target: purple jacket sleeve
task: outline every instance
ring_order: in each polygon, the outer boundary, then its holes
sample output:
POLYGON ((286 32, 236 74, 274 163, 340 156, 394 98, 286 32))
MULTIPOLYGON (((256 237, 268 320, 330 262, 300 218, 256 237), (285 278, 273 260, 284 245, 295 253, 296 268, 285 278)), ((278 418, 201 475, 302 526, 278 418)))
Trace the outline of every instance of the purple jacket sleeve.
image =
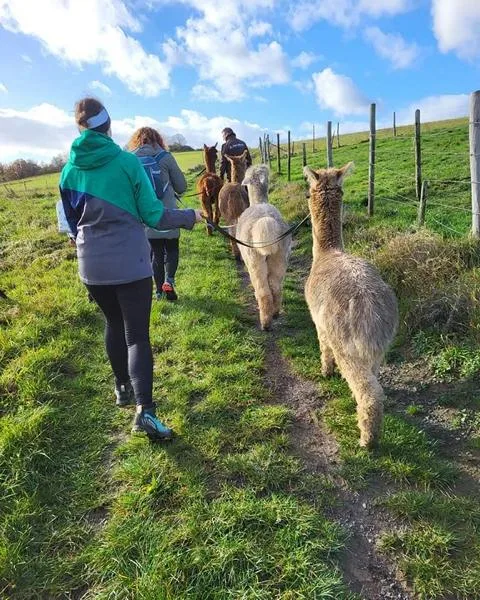
POLYGON ((165 208, 161 219, 157 223, 153 229, 164 230, 181 228, 191 230, 196 222, 195 210, 191 209, 169 209, 165 208))

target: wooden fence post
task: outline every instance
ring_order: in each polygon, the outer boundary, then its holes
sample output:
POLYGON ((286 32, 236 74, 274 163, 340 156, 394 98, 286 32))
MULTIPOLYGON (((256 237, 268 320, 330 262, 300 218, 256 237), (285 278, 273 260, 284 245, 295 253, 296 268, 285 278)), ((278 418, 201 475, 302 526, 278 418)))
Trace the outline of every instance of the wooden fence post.
POLYGON ((290 130, 288 131, 287 140, 288 151, 287 164, 287 180, 291 182, 291 143, 290 141, 291 137, 290 130))
POLYGON ((340 146, 339 128, 339 122, 337 122, 337 135, 336 133, 337 139, 337 148, 341 147, 340 146))
POLYGON ((471 177, 472 199, 472 235, 477 238, 480 237, 480 91, 476 91, 471 94, 470 101, 470 123, 469 128, 470 150, 470 167, 471 177))
POLYGON ((294 156, 295 152, 294 147, 295 149, 295 141, 292 141, 292 156, 294 156))
POLYGON ((281 172, 281 163, 280 144, 280 135, 281 134, 277 133, 277 172, 280 176, 281 172))
POLYGON ((422 183, 420 201, 418 211, 417 223, 419 227, 424 226, 425 216, 426 205, 427 191, 428 181, 424 180, 422 183))
POLYGON ((328 168, 333 167, 333 160, 332 137, 332 122, 328 120, 327 125, 326 149, 327 153, 327 166, 328 168))
POLYGON ((261 135, 259 138, 259 148, 260 158, 260 162, 263 163, 263 149, 261 135))
POLYGON ((421 149, 421 136, 420 115, 420 111, 418 108, 415 112, 415 166, 416 192, 417 200, 420 200, 421 193, 422 177, 421 149))
POLYGON ((306 166, 307 164, 307 158, 306 147, 306 143, 303 143, 302 145, 303 159, 303 163, 302 161, 303 166, 306 166))
POLYGON ((393 134, 395 138, 397 134, 396 123, 396 114, 397 113, 393 112, 393 134))
POLYGON ((369 175, 368 198, 368 215, 369 217, 373 216, 374 212, 375 186, 375 159, 376 137, 376 104, 372 103, 370 106, 370 129, 369 152, 369 175))
POLYGON ((316 152, 315 151, 315 124, 313 124, 312 144, 312 153, 316 152))
POLYGON ((270 169, 271 167, 271 159, 270 146, 270 142, 269 133, 267 136, 267 147, 268 165, 270 169))

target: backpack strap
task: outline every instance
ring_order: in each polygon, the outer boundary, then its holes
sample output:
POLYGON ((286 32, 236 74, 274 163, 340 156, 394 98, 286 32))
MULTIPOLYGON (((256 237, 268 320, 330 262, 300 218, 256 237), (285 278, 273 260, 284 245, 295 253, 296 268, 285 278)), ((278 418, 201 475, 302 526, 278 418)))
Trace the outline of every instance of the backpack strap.
POLYGON ((169 153, 165 150, 162 150, 156 155, 152 158, 157 162, 159 162, 160 159, 165 155, 169 153))

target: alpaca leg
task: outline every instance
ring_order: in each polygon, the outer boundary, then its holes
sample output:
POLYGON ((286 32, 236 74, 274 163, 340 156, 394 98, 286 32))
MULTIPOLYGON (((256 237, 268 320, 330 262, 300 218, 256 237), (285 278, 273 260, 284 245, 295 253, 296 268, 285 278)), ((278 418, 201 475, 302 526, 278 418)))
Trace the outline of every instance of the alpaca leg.
POLYGON ((268 273, 266 259, 262 256, 257 254, 253 257, 245 258, 245 263, 247 267, 252 285, 253 286, 260 314, 260 322, 262 330, 270 330, 273 316, 273 301, 272 296, 268 282, 268 273))
POLYGON ((321 372, 323 377, 330 377, 334 375, 335 365, 335 361, 333 352, 328 342, 328 338, 321 330, 318 325, 316 325, 317 333, 321 355, 321 372))
POLYGON ((231 249, 236 261, 241 262, 241 257, 239 248, 236 242, 232 240, 230 240, 231 245, 231 249))
POLYGON ((275 254, 267 257, 268 275, 268 283, 271 291, 273 304, 273 317, 275 318, 279 316, 282 304, 282 295, 283 281, 286 273, 287 263, 285 255, 280 251, 275 254))
MULTIPOLYGON (((208 195, 204 192, 203 191, 201 198, 202 205, 204 212, 206 215, 209 221, 211 222, 213 218, 212 210, 211 201, 208 195)), ((213 233, 212 228, 207 225, 206 227, 207 235, 211 236, 213 233)))
POLYGON ((220 215, 219 204, 218 193, 213 200, 214 214, 214 218, 213 222, 217 225, 218 225, 220 220, 220 215))
POLYGON ((342 374, 348 383, 357 404, 357 412, 358 426, 360 430, 360 446, 368 448, 372 448, 378 444, 383 415, 384 392, 377 379, 372 371, 372 366, 349 360, 342 356, 336 355, 336 360, 342 374))

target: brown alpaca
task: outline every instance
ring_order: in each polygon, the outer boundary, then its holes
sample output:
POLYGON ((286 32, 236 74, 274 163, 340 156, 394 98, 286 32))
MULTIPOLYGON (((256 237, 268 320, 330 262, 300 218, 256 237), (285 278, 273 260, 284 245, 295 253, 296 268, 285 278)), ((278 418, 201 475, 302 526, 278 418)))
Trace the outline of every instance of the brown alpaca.
POLYGON ((394 337, 398 322, 398 310, 395 294, 372 265, 363 259, 346 254, 343 249, 341 217, 342 213, 343 181, 353 168, 353 162, 340 169, 314 170, 304 166, 304 173, 310 184, 309 208, 311 217, 313 238, 313 262, 305 288, 306 300, 316 327, 321 351, 322 375, 329 376, 333 374, 335 363, 348 383, 357 404, 357 413, 361 447, 372 447, 378 443, 383 415, 384 393, 377 379, 378 371, 386 351, 394 337))
MULTIPOLYGON (((232 182, 224 185, 220 191, 219 196, 219 207, 221 216, 227 225, 234 226, 236 225, 238 218, 248 206, 248 196, 241 184, 244 178, 246 170, 246 159, 248 151, 246 150, 239 156, 225 156, 231 164, 231 174, 232 182)), ((232 251, 236 259, 240 261, 240 252, 237 243, 231 240, 231 245, 232 251)), ((235 226, 229 232, 235 236, 235 226)))
MULTIPOLYGON (((216 163, 218 151, 215 146, 209 147, 204 144, 204 162, 206 171, 202 176, 197 183, 197 191, 199 192, 203 209, 208 219, 218 225, 220 217, 218 200, 220 190, 223 184, 223 180, 216 174, 216 163)), ((212 235, 212 229, 207 225, 207 234, 212 235)))

